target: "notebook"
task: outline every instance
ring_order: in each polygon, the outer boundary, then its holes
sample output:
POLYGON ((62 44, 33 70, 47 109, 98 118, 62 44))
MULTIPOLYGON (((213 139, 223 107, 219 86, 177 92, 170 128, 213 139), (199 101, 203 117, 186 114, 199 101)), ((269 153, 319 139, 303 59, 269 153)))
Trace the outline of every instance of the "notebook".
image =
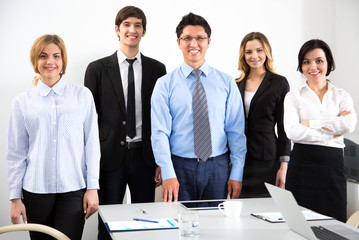
MULTIPOLYGON (((268 221, 272 223, 278 223, 285 222, 285 221, 281 213, 279 212, 264 212, 262 213, 252 213, 251 215, 266 221, 268 221)), ((302 213, 307 221, 324 220, 331 220, 334 218, 319 214, 310 210, 302 210, 302 213)))
POLYGON ((321 226, 310 227, 305 218, 300 208, 291 192, 287 190, 279 188, 270 184, 264 183, 274 201, 282 214, 288 226, 291 230, 304 237, 311 240, 324 239, 326 240, 331 239, 359 239, 359 234, 355 231, 344 227, 345 236, 340 233, 331 231, 321 226), (319 234, 325 234, 325 237, 320 237, 319 234))
POLYGON ((109 232, 113 232, 132 231, 151 230, 172 229, 178 229, 178 224, 177 220, 173 219, 153 219, 149 220, 145 220, 139 221, 140 220, 134 221, 136 220, 128 221, 116 221, 106 222, 105 225, 108 231, 109 232))

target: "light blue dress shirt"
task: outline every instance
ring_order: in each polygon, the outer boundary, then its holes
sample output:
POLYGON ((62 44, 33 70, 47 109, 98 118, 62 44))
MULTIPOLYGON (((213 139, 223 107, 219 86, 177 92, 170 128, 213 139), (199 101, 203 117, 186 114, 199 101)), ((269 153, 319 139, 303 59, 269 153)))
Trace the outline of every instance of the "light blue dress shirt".
POLYGON ((61 193, 79 190, 84 188, 91 189, 98 189, 100 151, 97 116, 92 94, 86 87, 69 83, 63 78, 51 88, 40 80, 37 86, 21 94, 14 99, 10 116, 7 143, 7 151, 6 158, 8 179, 10 191, 10 199, 17 199, 22 197, 22 188, 33 193, 61 193))
MULTIPOLYGON (((161 168, 162 179, 176 178, 176 176, 171 158, 171 154, 181 157, 188 158, 197 158, 194 151, 192 97, 196 78, 192 73, 193 68, 188 65, 184 62, 180 67, 158 79, 152 94, 151 103, 151 125, 152 129, 151 142, 156 162, 161 168)), ((227 143, 231 151, 230 156, 232 167, 230 179, 238 181, 242 181, 246 150, 246 138, 244 132, 244 118, 243 105, 239 90, 233 78, 228 75, 209 66, 205 63, 199 68, 203 72, 200 79, 205 90, 207 98, 209 118, 211 131, 212 151, 211 157, 217 156, 228 152, 227 143)))

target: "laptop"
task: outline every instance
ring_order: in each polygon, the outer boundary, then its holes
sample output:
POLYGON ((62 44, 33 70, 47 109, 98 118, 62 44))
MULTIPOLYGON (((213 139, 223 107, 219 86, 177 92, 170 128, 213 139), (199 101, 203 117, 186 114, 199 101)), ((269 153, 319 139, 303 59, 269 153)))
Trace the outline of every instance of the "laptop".
POLYGON ((287 224, 290 229, 300 235, 308 239, 313 240, 321 239, 325 240, 336 239, 344 240, 353 239, 359 239, 359 233, 343 226, 339 226, 340 231, 341 233, 334 232, 325 228, 321 226, 314 226, 310 227, 305 218, 300 208, 291 192, 287 190, 279 188, 271 184, 265 183, 265 185, 274 201, 279 209, 287 224))

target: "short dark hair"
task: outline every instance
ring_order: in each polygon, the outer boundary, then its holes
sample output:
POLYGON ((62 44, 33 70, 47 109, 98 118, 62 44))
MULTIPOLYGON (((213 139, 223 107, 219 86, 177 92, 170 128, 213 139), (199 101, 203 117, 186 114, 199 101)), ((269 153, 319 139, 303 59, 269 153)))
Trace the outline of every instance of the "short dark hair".
POLYGON ((123 8, 117 13, 117 15, 115 21, 115 25, 120 26, 121 23, 125 20, 130 17, 134 17, 142 20, 142 25, 145 32, 146 30, 146 23, 147 23, 145 14, 144 13, 142 10, 136 7, 132 6, 127 6, 123 8))
POLYGON ((203 27, 208 36, 209 39, 211 35, 211 29, 207 21, 202 17, 198 15, 194 14, 190 12, 190 13, 184 16, 176 28, 177 39, 178 38, 180 38, 181 33, 182 35, 183 30, 185 27, 190 25, 193 26, 199 26, 203 27))
POLYGON ((327 62, 328 63, 326 76, 327 76, 331 73, 330 72, 335 70, 335 64, 333 56, 330 48, 329 45, 322 40, 318 39, 312 39, 303 44, 303 45, 300 50, 298 56, 298 65, 297 70, 301 73, 303 73, 302 68, 303 61, 305 56, 308 52, 318 48, 323 50, 325 54, 327 62))

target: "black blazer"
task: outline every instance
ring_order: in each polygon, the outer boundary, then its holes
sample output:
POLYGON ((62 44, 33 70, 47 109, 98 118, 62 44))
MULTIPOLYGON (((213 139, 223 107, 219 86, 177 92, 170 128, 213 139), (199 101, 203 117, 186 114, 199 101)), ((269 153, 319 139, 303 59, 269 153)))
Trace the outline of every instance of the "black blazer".
MULTIPOLYGON (((285 77, 267 71, 267 72, 262 82, 258 88, 250 104, 250 108, 246 122, 247 152, 247 156, 260 160, 272 160, 277 159, 281 156, 290 156, 291 144, 284 131, 283 120, 283 104, 285 96, 289 90, 289 85, 285 77), (278 137, 276 136, 274 128, 277 123, 277 129, 278 137)), ((244 94, 246 81, 247 77, 240 82, 237 82, 244 103, 244 94)))
MULTIPOLYGON (((89 88, 93 95, 98 115, 99 132, 101 151, 101 159, 100 164, 101 170, 113 170, 118 168, 122 162, 125 148, 126 138, 126 110, 122 83, 117 56, 116 52, 110 56, 91 62, 88 66, 85 75, 85 86, 89 88)), ((151 134, 150 109, 150 99, 157 79, 166 74, 166 70, 165 65, 156 60, 146 57, 141 54, 142 64, 142 85, 141 89, 142 101, 142 148, 144 160, 148 166, 152 167, 156 166, 152 150, 150 138, 151 134)))

